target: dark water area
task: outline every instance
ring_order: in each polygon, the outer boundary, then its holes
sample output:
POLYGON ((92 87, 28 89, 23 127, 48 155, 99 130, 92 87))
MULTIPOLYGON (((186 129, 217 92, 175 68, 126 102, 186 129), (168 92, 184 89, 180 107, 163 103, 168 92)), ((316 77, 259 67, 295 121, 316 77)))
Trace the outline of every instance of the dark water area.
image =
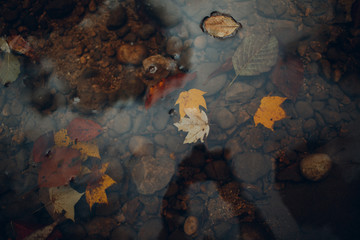
POLYGON ((197 0, 80 0, 36 0, 0 1, 0 239, 240 239, 244 240, 291 239, 360 239, 360 160, 358 152, 360 146, 360 2, 356 0, 329 0, 305 1, 285 0, 197 0), (221 19, 206 25, 205 19, 221 19), (224 38, 219 34, 227 31, 232 32, 224 38))

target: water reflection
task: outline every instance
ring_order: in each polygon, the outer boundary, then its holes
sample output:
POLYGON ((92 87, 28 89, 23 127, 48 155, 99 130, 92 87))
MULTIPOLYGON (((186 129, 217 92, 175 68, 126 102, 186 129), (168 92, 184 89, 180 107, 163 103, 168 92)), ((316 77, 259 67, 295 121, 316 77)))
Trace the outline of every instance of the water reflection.
MULTIPOLYGON (((56 221, 40 200, 40 191, 49 190, 40 186, 38 177, 42 164, 34 161, 33 151, 36 140, 43 134, 62 131, 75 118, 90 119, 100 125, 103 130, 102 134, 93 139, 100 157, 90 156, 80 164, 94 171, 105 163, 109 163, 106 174, 116 182, 105 190, 108 204, 95 204, 91 209, 85 195, 74 205, 75 221, 61 219, 54 232, 60 232, 60 239, 317 239, 355 239, 358 235, 359 195, 357 190, 359 186, 357 151, 359 135, 357 129, 359 116, 359 1, 253 1, 165 1, 147 0, 105 1, 87 0, 77 1, 46 1, 3 2, 0 20, 0 36, 21 35, 31 44, 39 59, 16 54, 21 61, 21 74, 16 81, 0 89, 0 224, 0 239, 19 239, 25 231, 33 231, 56 221), (252 34, 275 35, 280 47, 279 62, 268 71, 254 76, 238 76, 232 87, 227 87, 237 74, 231 68, 208 80, 211 73, 234 55, 235 50, 252 34), (203 145, 183 144, 186 133, 177 131, 173 123, 180 121, 179 111, 175 103, 180 93, 192 88, 205 91, 206 111, 210 125, 210 133, 203 145), (229 14, 244 26, 235 37, 222 40, 213 38, 203 33, 198 24, 214 10, 229 14), (280 107, 285 110, 287 117, 274 123, 273 131, 259 124, 255 126, 253 118, 264 96, 280 96, 289 98, 280 107), (303 158, 314 152, 327 153, 333 161, 333 167, 326 178, 318 182, 308 181, 301 173, 300 163, 303 158), (168 77, 195 72, 197 76, 181 88, 176 88, 145 110, 146 94, 150 86, 155 86, 168 77)), ((78 193, 85 193, 89 182, 95 183, 90 173, 69 179, 68 186, 78 193)), ((41 154, 48 155, 58 146, 44 144, 41 154)), ((84 141, 74 138, 64 147, 71 148, 84 141)))

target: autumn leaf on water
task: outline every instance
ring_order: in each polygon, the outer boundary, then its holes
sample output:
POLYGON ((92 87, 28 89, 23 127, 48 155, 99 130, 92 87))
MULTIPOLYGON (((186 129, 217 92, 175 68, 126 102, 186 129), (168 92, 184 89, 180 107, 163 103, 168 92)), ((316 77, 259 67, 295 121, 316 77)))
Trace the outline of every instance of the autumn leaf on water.
POLYGON ((79 151, 71 148, 59 147, 54 147, 51 151, 47 159, 42 162, 38 175, 38 181, 39 187, 53 187, 62 186, 68 184, 72 178, 76 177, 79 173, 81 164, 80 155, 79 151))
POLYGON ((79 118, 76 118, 71 121, 67 127, 67 131, 69 136, 72 140, 83 141, 88 141, 93 139, 103 132, 103 130, 101 126, 92 120, 79 118))
POLYGON ((304 76, 304 69, 303 64, 299 58, 294 56, 290 56, 283 59, 279 59, 276 66, 271 75, 271 79, 274 84, 280 91, 282 93, 288 98, 295 101, 299 91, 303 85, 304 79, 303 74, 304 76))
POLYGON ((84 193, 80 193, 75 190, 69 186, 61 186, 59 187, 54 187, 47 189, 43 189, 40 192, 40 200, 44 203, 47 210, 51 216, 55 219, 63 215, 63 211, 65 211, 64 215, 65 217, 74 221, 74 207, 76 203, 77 203, 84 193), (46 191, 46 193, 42 192, 46 191))
POLYGON ((161 80, 160 82, 153 86, 149 88, 146 94, 145 104, 145 108, 147 109, 149 108, 156 102, 160 99, 166 96, 175 90, 184 87, 187 82, 192 80, 196 78, 197 74, 198 73, 194 72, 192 73, 179 73, 161 80))
POLYGON ((106 163, 102 165, 101 169, 96 170, 92 173, 94 178, 87 186, 86 189, 86 200, 90 206, 90 210, 92 208, 93 204, 97 203, 101 204, 102 203, 108 204, 108 201, 107 196, 105 190, 112 185, 116 183, 111 177, 105 174, 106 171, 109 163, 106 163))
POLYGON ((214 37, 221 38, 225 38, 230 37, 235 35, 238 30, 238 29, 242 27, 240 23, 239 23, 231 16, 227 14, 221 13, 214 11, 216 12, 212 12, 210 16, 205 17, 200 24, 202 31, 214 37))
POLYGON ((55 146, 62 147, 71 147, 71 148, 79 150, 83 155, 91 157, 101 158, 100 155, 98 147, 95 143, 91 142, 82 142, 74 140, 73 140, 68 136, 67 129, 62 129, 60 130, 54 134, 54 138, 55 146))
POLYGON ((196 89, 190 89, 189 91, 185 91, 181 92, 175 104, 179 104, 179 111, 181 120, 184 116, 185 118, 185 113, 184 109, 189 108, 194 108, 199 109, 199 106, 203 106, 206 110, 206 104, 205 100, 203 96, 206 92, 196 89))
POLYGON ((286 114, 284 110, 280 106, 287 98, 275 96, 271 97, 263 97, 261 101, 261 103, 254 116, 255 127, 256 126, 260 123, 266 127, 274 131, 273 127, 275 121, 278 121, 286 117, 286 114))
POLYGON ((204 142, 204 138, 209 135, 209 127, 208 120, 207 116, 205 112, 196 108, 186 108, 184 109, 185 113, 188 117, 181 118, 181 119, 178 123, 174 123, 174 124, 178 129, 180 131, 184 131, 188 132, 188 133, 185 139, 184 144, 187 143, 194 143, 198 141, 204 142))

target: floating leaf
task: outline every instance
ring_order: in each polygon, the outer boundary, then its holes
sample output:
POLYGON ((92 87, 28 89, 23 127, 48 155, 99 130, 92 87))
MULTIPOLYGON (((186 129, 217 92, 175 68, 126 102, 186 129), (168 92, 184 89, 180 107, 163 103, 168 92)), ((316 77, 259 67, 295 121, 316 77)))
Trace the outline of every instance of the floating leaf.
POLYGON ((303 84, 304 79, 303 74, 304 76, 304 68, 302 63, 299 58, 295 57, 288 57, 285 59, 279 59, 275 68, 271 75, 271 79, 274 84, 286 97, 295 101, 297 96, 300 89, 303 84))
POLYGON ((210 16, 205 17, 202 21, 200 26, 201 26, 202 31, 203 31, 214 37, 221 38, 225 38, 230 37, 235 35, 238 30, 238 29, 242 27, 240 23, 239 23, 231 16, 227 14, 216 12, 212 12, 210 16))
POLYGON ((41 162, 45 160, 46 159, 49 152, 54 145, 54 136, 53 132, 49 132, 47 133, 42 135, 34 142, 33 149, 33 158, 34 162, 41 162))
POLYGON ((188 133, 185 139, 184 144, 187 143, 196 143, 199 138, 201 142, 203 142, 205 137, 209 134, 209 127, 208 120, 207 116, 205 112, 196 108, 186 108, 184 109, 186 116, 187 114, 188 118, 186 117, 182 118, 178 123, 174 123, 174 125, 178 128, 179 132, 180 130, 188 132, 188 133))
POLYGON ((44 203, 47 210, 50 214, 55 219, 62 215, 63 211, 65 211, 64 217, 74 221, 74 207, 76 203, 77 203, 84 193, 80 193, 75 190, 69 186, 62 186, 58 187, 54 187, 47 189, 43 189, 49 193, 44 196, 40 196, 41 201, 44 203), (50 202, 52 204, 49 204, 49 200, 50 202))
POLYGON ((192 80, 196 78, 197 75, 195 71, 194 73, 179 73, 162 80, 154 86, 150 87, 146 95, 145 106, 146 109, 150 108, 155 102, 169 94, 175 90, 184 86, 187 82, 192 80))
POLYGON ((0 59, 0 80, 3 85, 7 84, 8 83, 14 82, 17 78, 20 72, 20 63, 17 57, 10 53, 5 53, 3 59, 0 59))
POLYGON ((203 96, 206 92, 196 89, 190 89, 189 91, 185 91, 181 92, 175 104, 179 104, 179 108, 180 118, 181 118, 185 117, 185 113, 184 109, 189 108, 194 108, 199 109, 199 106, 203 106, 206 110, 206 104, 205 100, 203 96))
POLYGON ((278 54, 278 43, 277 39, 273 36, 261 35, 253 35, 246 36, 244 39, 236 50, 232 58, 233 65, 237 76, 252 76, 257 75, 261 73, 269 71, 276 62, 278 54))
POLYGON ((98 170, 93 173, 94 179, 87 185, 86 192, 86 199, 91 209, 94 203, 103 203, 108 204, 108 201, 107 196, 105 190, 112 185, 116 183, 112 178, 105 174, 107 168, 109 163, 106 163, 102 165, 101 169, 98 170))
POLYGON ((261 103, 254 116, 255 127, 256 126, 260 123, 266 127, 274 131, 273 126, 275 121, 278 121, 286 117, 286 112, 279 106, 287 99, 283 97, 274 96, 272 97, 263 97, 261 101, 261 103))
POLYGON ((68 134, 72 140, 83 141, 88 141, 93 139, 100 134, 103 130, 101 126, 92 120, 79 118, 76 118, 71 121, 67 127, 67 130, 68 134))
POLYGON ((40 187, 53 187, 62 186, 68 184, 72 178, 76 177, 79 173, 81 164, 80 155, 79 151, 71 148, 59 147, 55 147, 51 152, 46 160, 42 162, 39 172, 38 177, 38 183, 40 187))

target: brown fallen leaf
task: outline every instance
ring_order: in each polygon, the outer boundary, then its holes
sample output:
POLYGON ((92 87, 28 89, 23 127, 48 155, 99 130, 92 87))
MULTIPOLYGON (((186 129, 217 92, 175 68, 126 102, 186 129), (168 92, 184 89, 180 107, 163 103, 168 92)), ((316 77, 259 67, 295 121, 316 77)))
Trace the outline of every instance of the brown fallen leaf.
POLYGON ((201 26, 202 31, 214 37, 221 38, 225 38, 234 36, 238 30, 238 29, 242 27, 242 25, 236 21, 233 17, 227 14, 222 13, 218 12, 215 11, 210 14, 210 16, 205 17, 202 21, 200 26, 201 26))
POLYGON ((275 96, 271 97, 263 97, 261 101, 261 103, 254 116, 255 127, 256 126, 260 123, 266 127, 274 131, 273 127, 275 121, 278 121, 286 117, 286 113, 285 112, 280 106, 287 98, 275 96))

